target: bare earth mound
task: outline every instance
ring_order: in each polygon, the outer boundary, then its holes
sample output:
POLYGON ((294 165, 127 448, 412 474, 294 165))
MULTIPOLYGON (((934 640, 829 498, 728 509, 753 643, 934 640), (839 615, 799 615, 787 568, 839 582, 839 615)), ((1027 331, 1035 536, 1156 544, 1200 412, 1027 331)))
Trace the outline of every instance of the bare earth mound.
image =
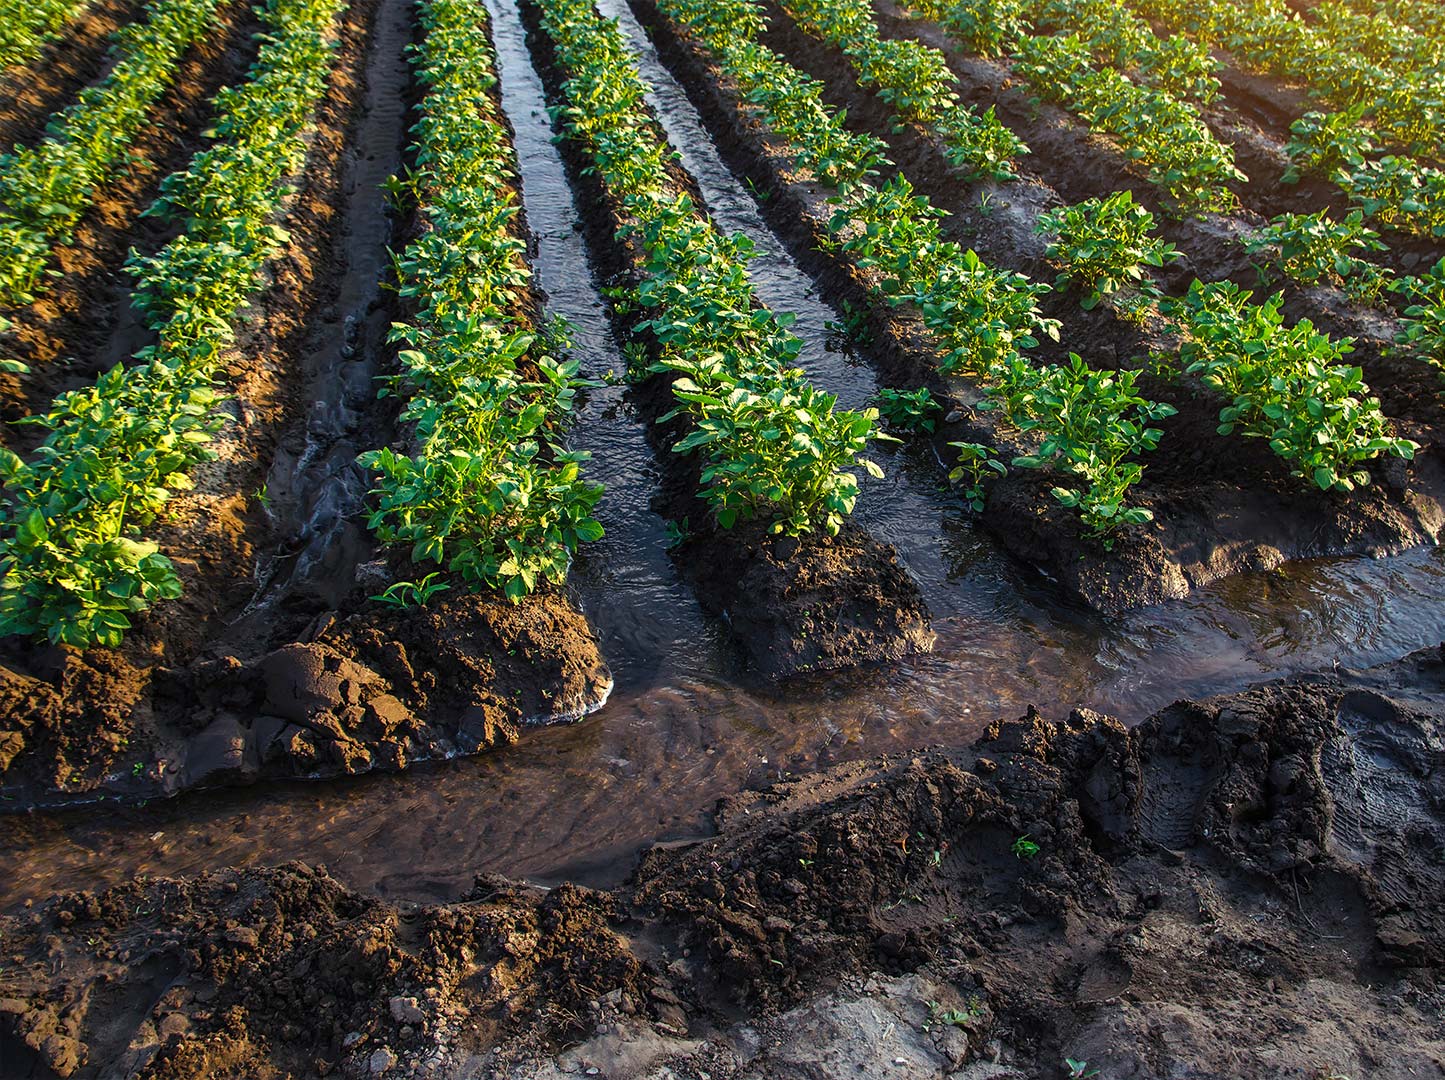
POLYGON ((489 877, 449 906, 398 905, 354 894, 320 870, 294 865, 60 896, 36 912, 1 922, 0 1039, 8 1076, 280 1077, 313 1076, 761 1078, 1065 1076, 1064 1057, 1085 1060, 1104 1077, 1420 1077, 1445 1070, 1440 974, 1445 955, 1444 657, 1432 649, 1366 673, 1329 675, 1166 708, 1135 729, 1082 710, 1057 723, 1036 714, 995 724, 972 749, 852 765, 725 802, 715 839, 650 852, 629 885, 610 894, 563 886, 548 892, 489 877))

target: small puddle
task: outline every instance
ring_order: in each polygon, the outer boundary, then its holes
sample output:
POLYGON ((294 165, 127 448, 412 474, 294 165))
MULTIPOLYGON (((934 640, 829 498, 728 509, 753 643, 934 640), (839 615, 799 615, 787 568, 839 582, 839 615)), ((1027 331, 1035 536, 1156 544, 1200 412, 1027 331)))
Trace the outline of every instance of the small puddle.
MULTIPOLYGON (((970 742, 987 722, 1035 704, 1053 717, 1081 704, 1136 722, 1176 698, 1236 690, 1251 683, 1333 666, 1363 667, 1445 639, 1445 553, 1431 548, 1384 560, 1324 560, 1227 580, 1174 603, 1107 620, 1061 604, 1050 584, 1006 559, 962 516, 927 449, 907 447, 887 457, 888 478, 870 484, 859 507, 870 532, 896 545, 923 586, 939 632, 935 652, 897 665, 800 682, 771 695, 741 683, 724 628, 703 614, 667 556, 664 524, 649 507, 657 467, 621 385, 591 392, 571 439, 594 455, 589 473, 609 486, 599 512, 608 536, 579 556, 571 582, 599 633, 618 682, 608 706, 577 724, 529 730, 520 744, 488 755, 419 767, 402 774, 194 794, 147 806, 8 817, 1 842, 0 910, 62 890, 115 884, 139 874, 175 875, 298 859, 324 864, 353 886, 400 898, 445 900, 465 890, 476 872, 493 871, 543 882, 571 879, 604 886, 625 878, 637 852, 652 842, 702 834, 716 799, 777 777, 883 753, 970 742)), ((505 105, 516 130, 538 278, 551 310, 574 323, 574 352, 594 378, 623 367, 591 273, 576 207, 555 149, 518 14, 505 0, 491 0, 505 105)), ((705 175, 710 206, 726 227, 744 227, 762 252, 754 265, 760 298, 819 324, 799 327, 817 381, 857 405, 873 392, 872 374, 822 350, 823 323, 833 317, 766 227, 748 200, 731 200, 727 170, 717 175, 681 124, 693 114, 649 65, 660 86, 656 103, 678 139, 691 139, 688 165, 705 175)))

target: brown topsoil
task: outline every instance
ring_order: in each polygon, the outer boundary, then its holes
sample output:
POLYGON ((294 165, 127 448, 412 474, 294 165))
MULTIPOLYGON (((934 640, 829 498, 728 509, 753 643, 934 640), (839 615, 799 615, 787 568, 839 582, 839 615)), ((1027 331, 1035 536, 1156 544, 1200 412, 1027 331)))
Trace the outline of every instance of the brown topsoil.
MULTIPOLYGON (((1175 406, 1158 449, 1144 457, 1145 475, 1130 500, 1153 511, 1154 522, 1122 533, 1111 552, 1080 534, 1077 515, 1054 503, 1049 491, 1061 478, 1020 469, 991 486, 980 524, 1018 558, 1037 567, 1086 605, 1109 614, 1186 595, 1192 589, 1241 571, 1273 568, 1288 560, 1328 555, 1394 553, 1435 539, 1445 524, 1445 473, 1440 468, 1441 395, 1428 365, 1386 356, 1387 321, 1350 305, 1331 290, 1286 289, 1286 316, 1358 338, 1354 356, 1399 432, 1423 444, 1414 462, 1383 459, 1371 465, 1372 484, 1347 495, 1321 493, 1289 471, 1262 440, 1216 433, 1221 400, 1194 383, 1145 374, 1139 385, 1146 396, 1175 406)), ((1003 185, 962 184, 934 139, 916 127, 896 131, 889 107, 857 84, 843 54, 801 33, 774 5, 765 4, 772 21, 766 42, 824 85, 827 103, 847 110, 848 127, 884 138, 898 170, 950 216, 943 225, 950 237, 996 265, 1050 282, 1055 275, 1032 228, 1039 211, 1067 202, 1129 188, 1143 204, 1162 212, 1155 192, 1132 173, 1121 154, 1052 107, 1039 105, 999 66, 960 55, 936 28, 904 19, 890 3, 878 9, 884 35, 917 37, 946 51, 967 102, 979 108, 991 106, 1034 150, 1021 161, 1023 179, 1003 185)), ((688 92, 730 168, 766 195, 759 208, 833 304, 849 303, 865 314, 861 348, 892 387, 929 386, 949 417, 933 438, 941 459, 951 460, 950 440, 983 442, 998 448, 1002 459, 1033 451, 1027 439, 978 407, 982 392, 968 381, 938 377, 935 353, 916 317, 871 301, 868 275, 841 256, 821 250, 830 193, 793 169, 789 155, 765 132, 696 42, 677 31, 650 0, 632 2, 665 62, 688 92)), ((1159 321, 1141 330, 1104 308, 1082 312, 1076 292, 1065 290, 1044 298, 1044 313, 1064 322, 1060 343, 1045 341, 1036 354, 1057 363, 1074 350, 1097 368, 1139 367, 1138 357, 1176 346, 1159 321)), ((1233 232, 1256 218, 1244 213, 1236 220, 1160 222, 1163 233, 1190 255, 1160 277, 1166 292, 1182 292, 1196 274, 1206 280, 1228 277, 1258 289, 1255 270, 1241 254, 1233 232)))
POLYGON ((648 853, 627 885, 605 894, 565 885, 546 891, 487 876, 457 902, 426 907, 357 895, 319 868, 224 869, 188 880, 140 880, 99 893, 74 892, 1 922, 0 1044, 9 1076, 267 1077, 370 1076, 555 1078, 572 1074, 648 1080, 1065 1077, 1065 1057, 1086 1061, 1105 1078, 1424 1077, 1445 1071, 1441 977, 1445 936, 1445 792, 1441 786, 1445 652, 1432 648, 1373 670, 1327 674, 1165 708, 1134 729, 1082 709, 1056 721, 1034 713, 993 724, 972 747, 852 764, 721 803, 717 837, 648 853))

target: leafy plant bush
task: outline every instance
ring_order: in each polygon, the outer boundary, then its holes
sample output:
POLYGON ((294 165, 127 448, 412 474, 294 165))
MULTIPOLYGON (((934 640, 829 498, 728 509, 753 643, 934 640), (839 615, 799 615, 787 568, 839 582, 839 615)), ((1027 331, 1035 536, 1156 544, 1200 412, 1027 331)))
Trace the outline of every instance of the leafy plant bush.
POLYGON ((942 408, 926 386, 909 391, 883 387, 878 391, 879 411, 883 419, 892 427, 901 431, 932 433, 936 425, 935 416, 942 408))
POLYGON ((1391 286, 1392 290, 1402 295, 1410 302, 1404 311, 1400 330, 1396 337, 1397 348, 1405 354, 1421 358, 1445 372, 1445 257, 1441 258, 1425 275, 1402 278, 1391 286))
POLYGON ((1270 224, 1244 240, 1246 251, 1252 256, 1268 253, 1271 262, 1290 278, 1306 285, 1329 284, 1342 288, 1354 298, 1366 303, 1374 303, 1389 283, 1388 270, 1359 257, 1355 251, 1383 251, 1387 248, 1379 239, 1379 234, 1364 225, 1364 213, 1358 210, 1350 212, 1343 221, 1335 221, 1323 210, 1309 215, 1288 213, 1277 216, 1270 224))
MULTIPOLYGON (((1085 292, 1080 305, 1087 311, 1121 294, 1147 300, 1157 297, 1160 292, 1145 268, 1162 266, 1183 254, 1168 243, 1150 235, 1154 225, 1154 215, 1134 201, 1131 192, 1122 190, 1102 199, 1091 199, 1040 215, 1036 231, 1050 237, 1045 254, 1062 268, 1056 286, 1060 288, 1073 281, 1085 292)), ((1140 306, 1126 303, 1117 305, 1126 313, 1135 316, 1140 306)))
POLYGON ((1292 473, 1323 489, 1348 491, 1369 481, 1369 473, 1358 466, 1382 454, 1411 458, 1418 444, 1392 436, 1377 399, 1370 397, 1360 369, 1338 362, 1353 347, 1349 341, 1333 341, 1305 320, 1286 328, 1278 294, 1261 304, 1251 304, 1252 293, 1227 282, 1205 285, 1196 281, 1187 296, 1166 306, 1188 334, 1180 352, 1187 371, 1232 400, 1220 411, 1220 434, 1236 431, 1267 439, 1273 452, 1290 465, 1292 473))
POLYGON ((995 451, 987 445, 962 441, 947 444, 957 450, 956 463, 948 473, 949 482, 962 485, 964 499, 975 513, 982 513, 986 504, 985 484, 990 479, 1006 476, 1008 467, 993 456, 995 451))

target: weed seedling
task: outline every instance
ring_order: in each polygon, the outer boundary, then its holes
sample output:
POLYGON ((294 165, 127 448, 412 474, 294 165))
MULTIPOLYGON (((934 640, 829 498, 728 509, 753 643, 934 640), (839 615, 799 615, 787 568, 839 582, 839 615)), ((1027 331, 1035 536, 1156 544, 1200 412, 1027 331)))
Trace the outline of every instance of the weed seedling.
POLYGON ((1011 847, 1011 851, 1018 859, 1032 859, 1041 851, 1040 846, 1029 838, 1029 833, 1016 838, 1011 847))
POLYGON ((1067 1075, 1072 1080, 1084 1080, 1098 1075, 1100 1071, 1098 1068, 1089 1069, 1087 1061, 1083 1061, 1070 1058, 1066 1058, 1064 1062, 1069 1071, 1067 1075))
POLYGON ((450 584, 442 580, 436 580, 442 577, 441 572, 431 572, 418 581, 399 581, 394 583, 383 592, 370 598, 382 603, 406 609, 424 606, 435 595, 450 588, 450 584))

